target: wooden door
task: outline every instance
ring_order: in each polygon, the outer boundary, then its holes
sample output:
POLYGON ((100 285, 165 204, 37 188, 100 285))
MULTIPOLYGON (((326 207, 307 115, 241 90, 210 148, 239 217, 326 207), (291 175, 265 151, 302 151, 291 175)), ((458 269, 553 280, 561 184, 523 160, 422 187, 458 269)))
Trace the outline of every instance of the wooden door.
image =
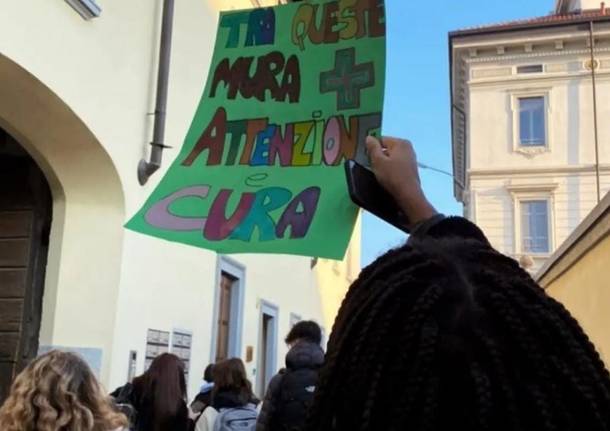
POLYGON ((220 295, 219 303, 217 329, 216 362, 227 359, 229 355, 229 349, 231 325, 231 321, 232 297, 234 284, 237 280, 224 272, 221 275, 219 297, 220 295))
POLYGON ((266 384, 268 380, 267 372, 269 361, 269 346, 270 324, 272 317, 264 313, 261 316, 261 336, 259 348, 259 362, 257 367, 258 385, 257 383, 258 394, 261 399, 265 398, 266 384))
POLYGON ((42 307, 42 301, 51 217, 52 200, 48 184, 43 174, 35 163, 21 147, 0 129, 0 402, 5 398, 13 378, 37 353, 42 307))
POLYGON ((276 367, 277 361, 278 320, 279 313, 279 309, 275 306, 265 301, 261 301, 261 313, 259 319, 259 335, 257 372, 256 370, 257 379, 256 386, 258 395, 262 398, 264 398, 266 390, 272 377, 277 371, 276 367))

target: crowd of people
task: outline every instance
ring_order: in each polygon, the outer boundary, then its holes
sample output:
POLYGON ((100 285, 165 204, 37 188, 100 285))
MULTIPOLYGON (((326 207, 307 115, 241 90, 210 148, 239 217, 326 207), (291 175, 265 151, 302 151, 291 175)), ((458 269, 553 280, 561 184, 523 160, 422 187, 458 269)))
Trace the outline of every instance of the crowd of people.
POLYGON ((419 180, 415 155, 409 142, 399 139, 366 139, 374 172, 411 222, 411 235, 405 246, 392 250, 365 269, 350 289, 336 318, 326 354, 321 350, 321 329, 313 322, 301 322, 293 327, 285 340, 290 347, 285 366, 270 382, 263 403, 254 394, 242 360, 234 358, 208 366, 200 391, 188 406, 183 363, 171 353, 158 356, 145 373, 107 396, 86 363, 74 354, 54 351, 37 358, 18 375, 0 412, 0 431, 110 431, 131 429, 141 431, 265 431, 398 430, 541 431, 564 430, 610 431, 610 376, 601 358, 578 323, 562 305, 548 296, 516 262, 493 249, 481 231, 464 218, 439 216, 424 195, 419 180))
POLYGON ((321 347, 321 329, 314 321, 305 321, 295 324, 285 339, 290 348, 285 367, 272 379, 264 404, 255 396, 242 359, 233 358, 208 365, 204 373, 204 381, 199 392, 188 407, 184 365, 181 359, 170 353, 161 354, 154 359, 147 371, 107 396, 86 362, 76 354, 54 350, 37 358, 15 379, 9 397, 0 411, 0 430, 5 431, 266 431, 298 431, 304 429, 307 414, 312 403, 319 369, 324 362, 324 353, 321 347))

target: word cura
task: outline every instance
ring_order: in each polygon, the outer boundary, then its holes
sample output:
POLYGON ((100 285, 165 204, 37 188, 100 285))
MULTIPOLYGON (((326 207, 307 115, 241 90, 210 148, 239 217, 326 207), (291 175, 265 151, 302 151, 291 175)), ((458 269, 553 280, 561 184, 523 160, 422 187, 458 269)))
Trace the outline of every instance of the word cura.
POLYGON ((215 69, 210 92, 210 98, 216 97, 218 87, 222 82, 227 89, 227 99, 235 99, 238 93, 245 99, 255 98, 265 102, 268 90, 273 100, 280 102, 284 102, 288 96, 290 104, 299 102, 301 89, 301 76, 298 58, 294 55, 290 56, 287 61, 281 52, 276 51, 258 58, 254 76, 250 74, 255 57, 239 57, 231 64, 229 59, 222 60, 215 69))
POLYGON ((176 232, 202 231, 203 238, 209 241, 219 241, 230 239, 251 242, 254 237, 254 232, 258 230, 258 241, 268 241, 285 238, 296 239, 304 238, 309 230, 316 212, 321 192, 320 187, 308 187, 294 197, 289 190, 279 187, 270 187, 254 192, 243 192, 233 213, 227 217, 227 209, 234 189, 219 189, 206 216, 178 215, 173 212, 171 207, 180 200, 197 198, 205 202, 212 189, 210 185, 187 187, 177 191, 153 205, 144 215, 148 224, 157 228, 176 232), (283 208, 277 223, 271 214, 283 208))
POLYGON ((305 49, 305 40, 308 39, 313 45, 336 43, 340 41, 355 38, 359 39, 366 36, 375 37, 384 36, 386 32, 383 0, 341 0, 328 2, 323 5, 316 4, 302 3, 294 16, 292 26, 292 42, 303 50, 305 49))
POLYGON ((266 118, 231 121, 227 121, 227 114, 224 108, 218 108, 213 118, 192 149, 182 162, 182 166, 191 166, 205 151, 208 157, 206 162, 207 166, 222 165, 230 166, 236 164, 254 166, 300 167, 318 165, 337 166, 342 160, 357 158, 357 151, 364 151, 364 145, 357 145, 364 142, 367 135, 381 127, 381 113, 350 116, 348 122, 342 114, 326 119, 315 119, 283 125, 271 124, 266 118))

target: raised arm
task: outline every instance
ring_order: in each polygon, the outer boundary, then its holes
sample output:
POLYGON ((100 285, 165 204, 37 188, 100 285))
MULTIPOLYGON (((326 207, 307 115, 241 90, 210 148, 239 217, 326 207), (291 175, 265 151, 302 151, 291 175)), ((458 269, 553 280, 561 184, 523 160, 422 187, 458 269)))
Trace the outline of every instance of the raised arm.
POLYGON ((396 138, 386 137, 381 141, 374 137, 368 137, 366 142, 373 170, 380 184, 392 195, 413 226, 438 214, 435 209, 426 198, 421 186, 418 170, 416 156, 412 144, 408 141, 396 138))

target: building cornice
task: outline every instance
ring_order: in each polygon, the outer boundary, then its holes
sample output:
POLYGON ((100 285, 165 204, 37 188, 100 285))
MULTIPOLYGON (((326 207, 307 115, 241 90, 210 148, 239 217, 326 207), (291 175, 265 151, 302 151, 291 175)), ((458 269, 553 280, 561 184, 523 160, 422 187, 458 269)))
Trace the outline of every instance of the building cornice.
MULTIPOLYGON (((487 49, 499 46, 507 47, 524 45, 528 44, 532 45, 553 44, 557 41, 562 40, 571 42, 576 40, 588 43, 589 31, 577 30, 579 31, 573 31, 557 33, 550 33, 541 35, 529 34, 517 34, 507 37, 501 34, 495 35, 491 34, 486 36, 485 39, 472 40, 472 38, 466 38, 463 40, 454 40, 452 46, 454 50, 487 49), (498 35, 498 38, 493 37, 498 35)), ((610 29, 598 30, 594 33, 598 38, 610 36, 610 29)))
MULTIPOLYGON (((502 177, 502 178, 518 176, 547 175, 551 175, 577 173, 588 173, 595 174, 596 170, 595 165, 588 165, 584 166, 563 166, 531 168, 514 167, 510 167, 490 169, 468 169, 468 175, 470 178, 479 177, 502 177)), ((605 172, 610 172, 610 165, 600 165, 600 171, 605 172)))
MULTIPOLYGON (((526 83, 539 84, 532 87, 537 89, 540 84, 547 88, 550 82, 560 82, 572 80, 576 78, 590 78, 591 73, 583 70, 575 73, 574 72, 542 74, 535 77, 531 76, 516 76, 504 77, 504 79, 496 78, 483 78, 469 81, 469 86, 471 89, 478 88, 482 88, 492 86, 500 86, 498 85, 509 87, 517 83, 526 83)), ((601 82, 610 79, 610 69, 604 70, 597 70, 596 75, 597 80, 601 82)))
POLYGON ((559 184, 555 182, 539 183, 516 183, 510 182, 506 185, 506 189, 512 194, 517 194, 525 192, 548 192, 558 189, 559 184))
MULTIPOLYGON (((533 58, 562 57, 573 55, 590 55, 590 48, 583 48, 581 49, 561 50, 549 51, 551 50, 517 53, 519 54, 505 55, 481 56, 467 58, 463 58, 463 60, 466 64, 470 64, 494 62, 504 62, 512 60, 517 60, 533 58)), ((610 53, 610 47, 605 47, 599 48, 600 47, 594 49, 594 53, 598 54, 603 53, 610 53)))
POLYGON ((534 30, 546 30, 557 29, 576 26, 580 24, 595 23, 602 23, 610 21, 610 16, 606 10, 593 10, 584 11, 578 14, 572 13, 561 15, 549 15, 535 18, 502 23, 494 25, 482 26, 453 31, 449 33, 450 39, 454 39, 472 37, 485 37, 502 34, 512 34, 534 30))

